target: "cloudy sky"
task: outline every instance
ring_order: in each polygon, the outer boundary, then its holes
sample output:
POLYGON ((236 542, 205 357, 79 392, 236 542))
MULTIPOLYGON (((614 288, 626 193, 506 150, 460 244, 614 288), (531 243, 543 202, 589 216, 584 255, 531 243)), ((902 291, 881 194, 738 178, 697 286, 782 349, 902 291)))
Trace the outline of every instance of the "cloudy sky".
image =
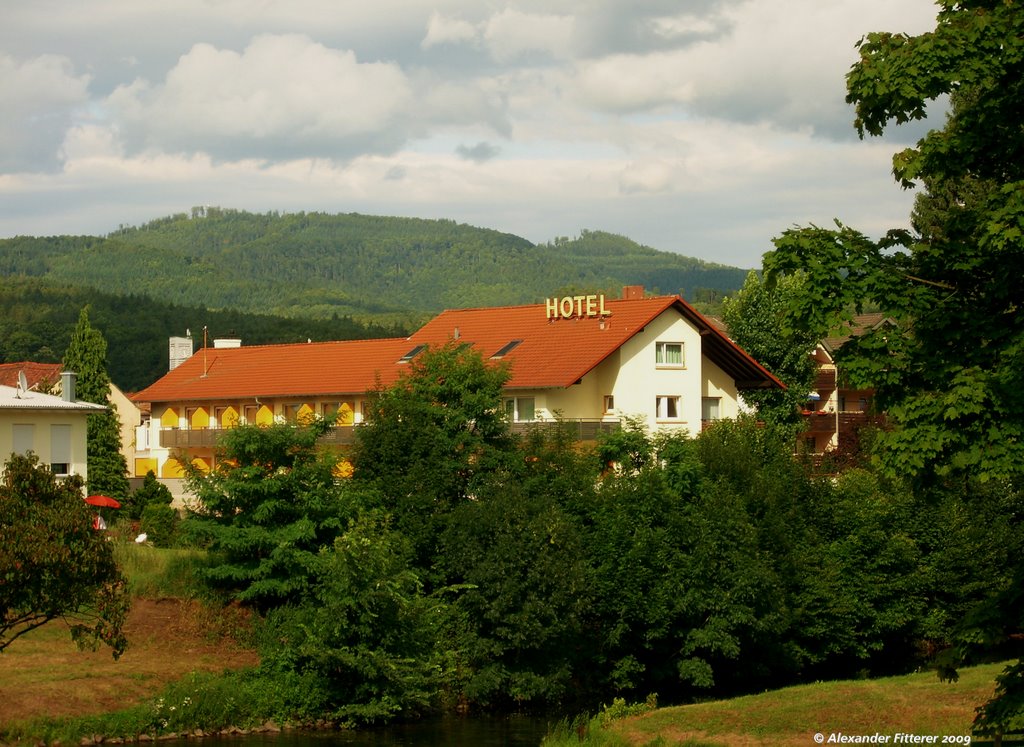
POLYGON ((537 243, 589 229, 617 232, 655 248, 745 267, 756 267, 774 235, 796 224, 844 222, 873 235, 905 222, 913 199, 890 178, 890 154, 921 134, 920 128, 869 141, 856 139, 843 78, 856 56, 854 44, 874 29, 918 33, 933 27, 937 9, 930 0, 393 0, 0 0, 0 236, 101 233, 207 204, 249 210, 352 212, 448 219, 515 233, 537 243))

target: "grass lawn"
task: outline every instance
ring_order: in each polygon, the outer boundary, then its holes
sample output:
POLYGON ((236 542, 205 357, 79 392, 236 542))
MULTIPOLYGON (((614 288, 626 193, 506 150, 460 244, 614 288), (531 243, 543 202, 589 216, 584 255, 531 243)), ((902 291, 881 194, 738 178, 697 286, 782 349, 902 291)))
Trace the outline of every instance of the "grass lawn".
POLYGON ((793 687, 735 699, 654 710, 646 714, 611 722, 605 729, 608 734, 594 734, 591 744, 622 745, 693 745, 811 747, 816 744, 815 735, 822 734, 827 745, 830 735, 890 735, 889 745, 896 733, 940 736, 954 736, 969 737, 975 708, 992 696, 995 677, 1006 664, 992 664, 962 669, 958 683, 941 683, 933 672, 872 680, 828 682, 793 687))

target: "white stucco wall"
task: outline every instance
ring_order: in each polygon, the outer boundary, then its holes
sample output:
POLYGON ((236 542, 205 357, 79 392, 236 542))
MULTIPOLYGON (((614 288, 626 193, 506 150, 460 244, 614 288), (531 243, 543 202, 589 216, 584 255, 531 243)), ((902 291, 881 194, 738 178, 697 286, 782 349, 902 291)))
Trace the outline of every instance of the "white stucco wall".
POLYGON ((702 425, 702 397, 719 398, 719 417, 734 418, 739 414, 738 393, 733 379, 703 355, 700 332, 687 320, 670 311, 660 316, 590 373, 579 383, 560 390, 509 391, 506 396, 531 396, 536 399, 538 420, 558 417, 594 419, 636 417, 652 432, 661 429, 684 429, 692 434, 698 433, 702 425), (656 365, 656 347, 659 342, 683 343, 684 366, 656 365), (675 419, 658 418, 655 399, 660 395, 680 397, 680 417, 675 419), (606 394, 614 397, 614 411, 607 414, 603 408, 606 394))
POLYGON ((733 379, 720 368, 704 356, 702 360, 703 380, 702 397, 718 398, 720 407, 719 418, 735 419, 740 413, 739 394, 733 379))
POLYGON ((671 311, 667 311, 648 324, 646 328, 624 344, 619 353, 619 364, 614 374, 614 385, 610 393, 615 397, 615 412, 626 417, 639 417, 652 433, 660 428, 685 429, 692 433, 699 432, 701 416, 702 370, 701 339, 698 330, 686 320, 671 311), (683 343, 683 367, 656 365, 656 344, 660 342, 683 343), (658 396, 680 396, 680 417, 672 420, 658 419, 656 412, 656 400, 658 396))
POLYGON ((0 459, 5 463, 14 450, 13 435, 15 425, 33 425, 31 450, 39 457, 40 464, 49 465, 54 461, 51 441, 52 425, 70 425, 70 450, 69 473, 80 475, 83 479, 87 479, 87 448, 86 413, 81 413, 23 409, 25 410, 0 410, 0 459))

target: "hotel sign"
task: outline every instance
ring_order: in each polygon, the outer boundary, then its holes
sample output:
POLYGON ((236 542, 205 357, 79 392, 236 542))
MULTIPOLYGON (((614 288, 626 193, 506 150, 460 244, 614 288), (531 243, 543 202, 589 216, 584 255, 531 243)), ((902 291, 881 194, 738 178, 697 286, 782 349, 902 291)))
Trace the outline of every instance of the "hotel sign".
POLYGON ((547 320, 560 319, 598 317, 608 316, 612 313, 605 309, 605 295, 593 295, 566 296, 561 298, 549 298, 545 301, 547 320))

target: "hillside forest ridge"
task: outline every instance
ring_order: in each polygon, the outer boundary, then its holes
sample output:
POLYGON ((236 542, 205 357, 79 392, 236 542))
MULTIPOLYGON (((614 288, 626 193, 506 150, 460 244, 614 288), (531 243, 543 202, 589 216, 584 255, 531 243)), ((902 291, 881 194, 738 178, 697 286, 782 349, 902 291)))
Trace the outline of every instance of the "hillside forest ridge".
POLYGON ((538 245, 517 236, 449 221, 350 214, 251 212, 211 207, 197 208, 136 227, 123 226, 106 236, 17 237, 0 241, 0 309, 0 362, 59 362, 83 305, 90 304, 90 317, 109 342, 109 368, 113 382, 126 391, 141 389, 167 371, 167 337, 208 329, 211 336, 238 336, 246 345, 402 336, 442 309, 537 303, 548 296, 596 292, 616 293, 625 285, 641 285, 656 293, 679 294, 696 304, 712 302, 742 286, 747 271, 642 246, 621 235, 585 230, 576 238, 560 237, 538 245))

